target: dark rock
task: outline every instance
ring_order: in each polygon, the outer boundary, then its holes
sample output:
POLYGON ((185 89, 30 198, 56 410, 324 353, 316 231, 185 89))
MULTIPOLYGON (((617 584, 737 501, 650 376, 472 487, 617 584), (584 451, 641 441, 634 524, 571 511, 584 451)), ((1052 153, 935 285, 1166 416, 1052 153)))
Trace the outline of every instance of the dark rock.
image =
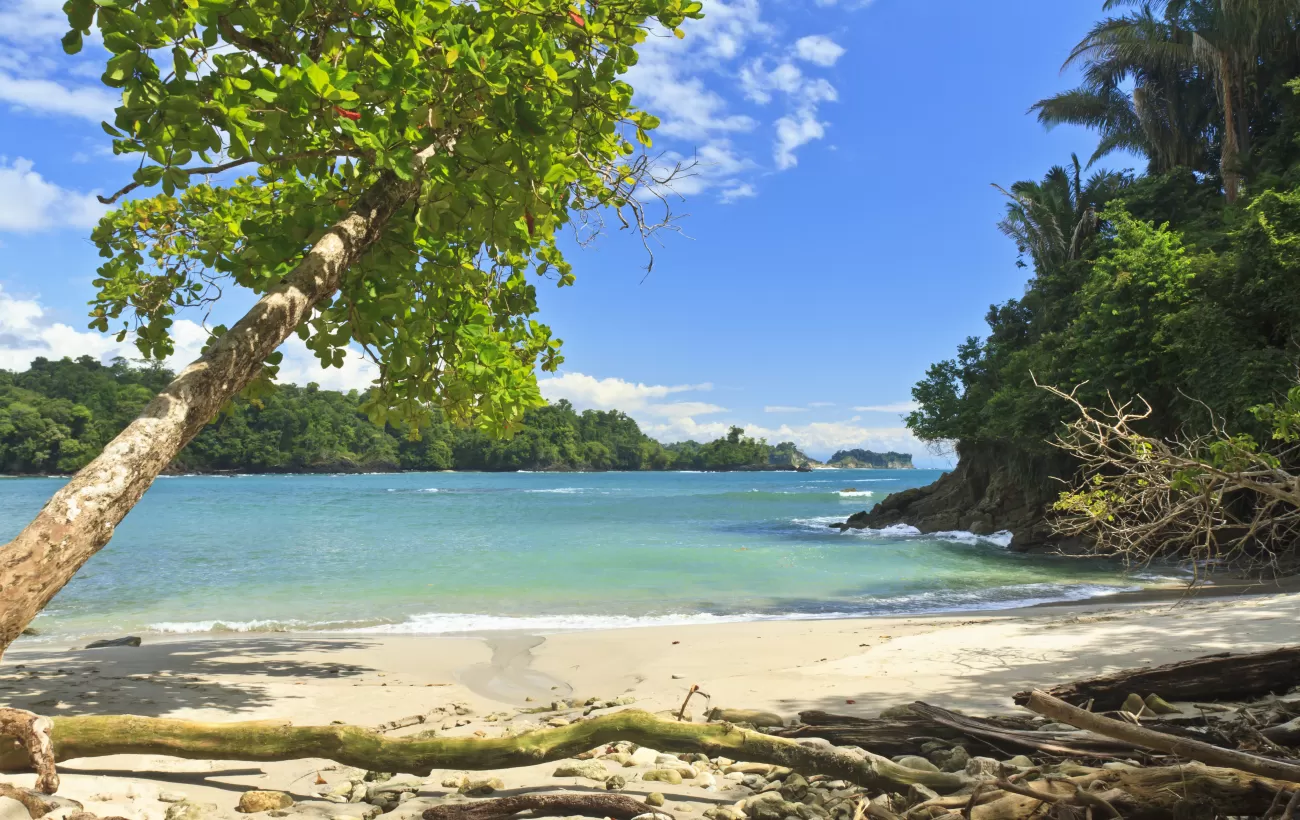
POLYGON ((901 524, 912 526, 924 533, 966 530, 983 536, 1004 530, 1012 533, 1011 550, 1023 552, 1050 545, 1054 551, 1079 552, 1087 547, 1081 543, 1064 543, 1054 535, 1045 515, 1063 487, 1051 476, 1071 474, 1071 469, 1042 458, 1029 458, 1003 449, 970 447, 963 450, 957 467, 932 484, 889 495, 868 511, 857 513, 841 524, 832 526, 842 529, 880 529, 901 524))
POLYGON ((121 638, 100 640, 92 642, 86 645, 85 649, 92 649, 114 647, 137 647, 141 646, 142 640, 139 636, 127 636, 121 638))

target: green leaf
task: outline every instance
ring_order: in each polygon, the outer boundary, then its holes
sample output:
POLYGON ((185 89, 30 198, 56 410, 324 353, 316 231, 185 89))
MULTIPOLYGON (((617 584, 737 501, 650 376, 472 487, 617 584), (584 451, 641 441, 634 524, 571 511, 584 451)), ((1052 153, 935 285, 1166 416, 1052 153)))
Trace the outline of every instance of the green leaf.
POLYGON ((81 31, 73 30, 66 33, 61 41, 64 52, 71 55, 81 51, 83 44, 83 36, 81 31))

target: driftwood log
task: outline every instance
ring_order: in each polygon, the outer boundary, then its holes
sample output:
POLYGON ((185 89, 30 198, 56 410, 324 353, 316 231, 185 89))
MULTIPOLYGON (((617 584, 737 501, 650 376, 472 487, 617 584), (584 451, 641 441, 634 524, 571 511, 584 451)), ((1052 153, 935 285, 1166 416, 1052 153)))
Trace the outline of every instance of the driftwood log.
MULTIPOLYGON (((1151 668, 1132 669, 1062 685, 1046 690, 1048 694, 1075 705, 1083 705, 1091 701, 1094 712, 1119 709, 1131 693, 1144 696, 1154 693, 1168 701, 1197 701, 1236 700, 1283 693, 1300 684, 1300 645, 1263 652, 1243 654, 1224 653, 1151 668)), ((1014 696, 1015 703, 1023 706, 1028 702, 1031 692, 1023 691, 1014 696)))
POLYGON ((1286 795, 1296 785, 1229 769, 1192 764, 1158 767, 1127 767, 1097 770, 1078 776, 1018 784, 1048 796, 1036 797, 1004 791, 998 799, 972 808, 969 820, 1029 820, 1036 817, 1106 817, 1105 811, 1098 809, 1098 800, 1104 800, 1126 820, 1183 820, 1232 816, 1261 817, 1276 805, 1279 795, 1286 795), (1070 813, 1046 812, 1057 804, 1065 804, 1077 810, 1070 813))
POLYGON ((52 740, 52 720, 24 710, 0 707, 0 737, 12 738, 29 762, 29 767, 38 773, 36 789, 46 794, 55 794, 59 785, 59 778, 55 765, 56 761, 52 740))
POLYGON ((501 820, 525 811, 531 812, 531 816, 572 816, 577 815, 620 820, 629 820, 640 815, 651 813, 664 820, 673 820, 673 815, 629 796, 575 793, 529 794, 466 803, 436 806, 425 810, 422 814, 423 820, 501 820))
POLYGON ((776 731, 779 736, 795 738, 820 737, 838 745, 855 745, 889 757, 922 753, 922 743, 936 739, 965 745, 977 751, 997 752, 1031 750, 1053 755, 1102 758, 1131 753, 1135 747, 1122 741, 1081 732, 1047 732, 1034 730, 1032 718, 1004 717, 985 719, 974 719, 931 705, 920 702, 910 705, 911 715, 888 718, 864 718, 814 711, 800 712, 801 724, 776 731))
MULTIPOLYGON (((151 754, 193 759, 267 761, 324 758, 346 765, 376 770, 426 774, 435 769, 487 770, 525 766, 567 758, 604 744, 625 740, 664 751, 697 752, 783 766, 806 775, 825 774, 869 788, 896 789, 916 783, 940 791, 955 791, 970 782, 967 775, 909 769, 877 754, 859 755, 845 750, 811 747, 726 723, 696 724, 665 720, 639 710, 626 710, 560 727, 499 738, 442 737, 423 739, 391 738, 365 728, 341 725, 297 727, 277 722, 210 723, 130 716, 53 717, 52 741, 55 760, 123 754, 151 754)), ((0 770, 28 769, 32 764, 20 747, 0 752, 0 770)))
POLYGON ((996 749, 1007 747, 1028 749, 1055 756, 1111 757, 1117 754, 1129 754, 1137 748, 1133 743, 1111 737, 1085 732, 1076 733, 1029 731, 1002 728, 993 723, 963 716, 923 702, 916 702, 910 707, 913 712, 937 723, 984 741, 996 749))
POLYGON ((1222 767, 1229 767, 1239 771, 1294 783, 1300 789, 1300 765, 1224 748, 1192 739, 1170 736, 1141 726, 1100 715, 1075 707, 1044 692, 1036 690, 1032 692, 1026 704, 1027 708, 1045 716, 1087 730, 1180 757, 1222 767))

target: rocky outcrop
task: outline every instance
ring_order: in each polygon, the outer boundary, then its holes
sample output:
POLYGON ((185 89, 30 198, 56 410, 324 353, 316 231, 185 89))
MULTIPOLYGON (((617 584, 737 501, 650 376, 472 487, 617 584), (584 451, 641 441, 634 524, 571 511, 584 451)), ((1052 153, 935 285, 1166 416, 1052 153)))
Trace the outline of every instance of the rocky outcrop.
POLYGON ((906 490, 886 497, 871 510, 855 514, 840 529, 878 529, 901 524, 915 527, 924 533, 962 530, 984 535, 1007 530, 1013 534, 1012 549, 1020 552, 1059 543, 1045 517, 1063 486, 1052 477, 1053 468, 1068 475, 1068 465, 1050 463, 1044 458, 1027 458, 1005 450, 985 449, 962 452, 957 467, 930 485, 906 490))
POLYGON ((871 451, 859 449, 837 451, 826 464, 831 467, 851 469, 914 469, 911 454, 894 452, 878 453, 871 451))

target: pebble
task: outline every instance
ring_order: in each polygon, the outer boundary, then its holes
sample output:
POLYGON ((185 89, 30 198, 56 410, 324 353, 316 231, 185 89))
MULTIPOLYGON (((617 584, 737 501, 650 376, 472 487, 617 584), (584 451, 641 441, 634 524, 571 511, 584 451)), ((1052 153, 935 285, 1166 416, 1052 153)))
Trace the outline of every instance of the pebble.
POLYGON ((551 777, 584 777, 590 780, 598 780, 602 782, 610 775, 610 769, 604 768, 604 764, 596 760, 576 760, 572 763, 561 763, 551 777))
POLYGON ((177 803, 186 800, 187 796, 185 794, 177 792, 160 792, 157 799, 161 802, 170 803, 177 803))
POLYGON ((665 782, 673 785, 677 785, 683 782, 682 774, 678 771, 674 769, 655 769, 645 772, 642 776, 642 781, 655 782, 665 782))
POLYGON ((626 787, 626 779, 620 775, 610 775, 605 781, 605 788, 609 791, 619 791, 626 787))
POLYGON ((660 807, 664 805, 665 801, 664 794, 657 792, 652 792, 647 794, 644 801, 647 805, 655 807, 660 807))

